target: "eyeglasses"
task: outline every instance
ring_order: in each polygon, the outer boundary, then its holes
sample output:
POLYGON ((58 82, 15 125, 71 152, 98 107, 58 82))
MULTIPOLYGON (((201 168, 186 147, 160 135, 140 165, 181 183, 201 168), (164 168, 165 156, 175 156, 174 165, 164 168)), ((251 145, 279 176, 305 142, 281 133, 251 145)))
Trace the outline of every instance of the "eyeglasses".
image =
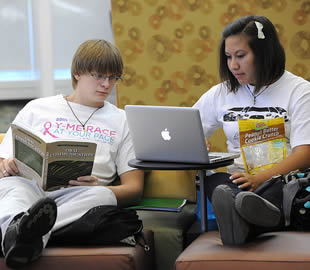
POLYGON ((118 76, 114 75, 107 76, 107 75, 100 74, 96 73, 90 73, 90 74, 95 80, 100 81, 105 81, 107 79, 110 81, 108 82, 114 83, 122 81, 122 78, 118 76))

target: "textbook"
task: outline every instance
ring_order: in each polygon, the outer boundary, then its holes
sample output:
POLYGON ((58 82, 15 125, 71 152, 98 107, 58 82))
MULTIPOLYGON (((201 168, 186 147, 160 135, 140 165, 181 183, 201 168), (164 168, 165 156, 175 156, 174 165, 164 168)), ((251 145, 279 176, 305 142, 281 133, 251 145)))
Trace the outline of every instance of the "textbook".
POLYGON ((185 199, 180 199, 160 198, 144 198, 140 201, 139 205, 130 207, 131 208, 137 210, 147 210, 164 211, 177 212, 181 211, 182 207, 186 204, 187 200, 185 199))
POLYGON ((13 156, 19 171, 19 175, 30 180, 35 179, 44 190, 54 190, 63 187, 68 186, 68 180, 76 179, 77 177, 82 176, 91 175, 96 151, 97 144, 95 143, 84 141, 62 140, 53 139, 52 141, 48 141, 39 134, 35 133, 28 127, 21 123, 11 125, 13 140, 13 156))

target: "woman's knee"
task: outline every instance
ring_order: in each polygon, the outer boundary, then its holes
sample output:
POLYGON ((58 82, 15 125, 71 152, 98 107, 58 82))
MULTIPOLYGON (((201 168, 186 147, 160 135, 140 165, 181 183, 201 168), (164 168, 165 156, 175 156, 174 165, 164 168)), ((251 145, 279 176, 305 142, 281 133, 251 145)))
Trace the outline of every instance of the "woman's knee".
POLYGON ((205 182, 205 191, 210 201, 211 201, 213 190, 219 185, 223 184, 227 185, 231 185, 232 183, 230 179, 230 174, 222 172, 218 172, 220 173, 215 173, 211 175, 206 177, 205 182))
POLYGON ((231 183, 230 177, 231 175, 227 173, 221 172, 217 173, 215 173, 211 175, 206 177, 205 184, 206 188, 211 187, 209 188, 213 189, 217 186, 223 184, 227 184, 231 183))

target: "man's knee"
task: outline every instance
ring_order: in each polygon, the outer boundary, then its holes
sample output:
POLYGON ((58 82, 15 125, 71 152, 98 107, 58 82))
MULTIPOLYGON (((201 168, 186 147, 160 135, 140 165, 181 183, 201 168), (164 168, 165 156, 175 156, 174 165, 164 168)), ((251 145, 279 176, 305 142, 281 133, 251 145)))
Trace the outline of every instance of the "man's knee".
POLYGON ((90 187, 87 193, 87 197, 88 195, 90 200, 91 199, 95 205, 117 205, 117 201, 115 196, 111 189, 101 186, 97 186, 99 187, 90 187))

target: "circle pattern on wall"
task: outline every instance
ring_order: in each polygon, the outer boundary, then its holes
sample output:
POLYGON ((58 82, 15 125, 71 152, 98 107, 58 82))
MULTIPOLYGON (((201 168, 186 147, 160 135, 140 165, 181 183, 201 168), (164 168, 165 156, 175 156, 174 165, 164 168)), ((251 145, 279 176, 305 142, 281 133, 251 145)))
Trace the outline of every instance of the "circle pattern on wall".
POLYGON ((179 106, 192 106, 204 92, 219 81, 218 70, 218 47, 222 31, 225 26, 239 17, 252 14, 263 15, 269 18, 273 23, 278 31, 281 42, 285 49, 287 58, 286 69, 305 78, 310 78, 310 18, 310 0, 140 0, 112 0, 112 23, 115 41, 122 54, 125 64, 123 84, 118 85, 118 106, 122 107, 128 104, 141 104, 179 106))

